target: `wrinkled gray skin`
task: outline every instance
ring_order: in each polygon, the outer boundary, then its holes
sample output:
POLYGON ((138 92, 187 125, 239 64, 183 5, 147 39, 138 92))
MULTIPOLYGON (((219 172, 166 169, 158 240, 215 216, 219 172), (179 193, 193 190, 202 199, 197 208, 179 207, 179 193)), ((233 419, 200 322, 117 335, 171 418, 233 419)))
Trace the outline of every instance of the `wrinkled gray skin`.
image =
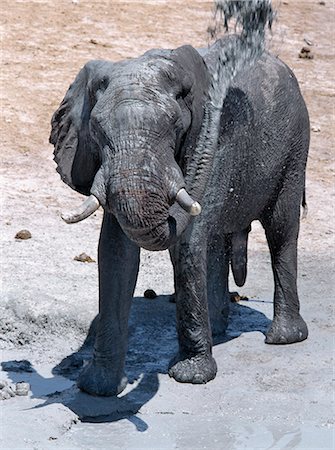
POLYGON ((86 196, 93 192, 105 210, 99 245, 99 315, 93 360, 84 369, 78 381, 80 389, 95 395, 116 395, 125 388, 127 381, 124 371, 129 311, 139 268, 140 246, 153 251, 169 248, 174 268, 179 346, 179 352, 171 363, 168 373, 179 382, 205 383, 214 378, 217 370, 212 354, 212 334, 224 333, 229 305, 228 274, 230 261, 237 285, 243 285, 246 274, 246 244, 251 221, 260 220, 265 230, 271 254, 275 285, 274 300, 274 318, 266 337, 267 344, 289 344, 307 339, 307 327, 300 315, 296 281, 297 267, 297 243, 301 201, 304 189, 306 161, 309 143, 309 123, 307 111, 294 75, 284 63, 269 54, 264 54, 253 67, 245 68, 236 78, 229 90, 222 109, 219 142, 199 151, 197 144, 202 122, 210 71, 217 57, 218 48, 226 42, 221 39, 203 57, 189 45, 172 51, 153 50, 136 59, 115 63, 93 60, 81 70, 53 117, 51 141, 55 146, 55 157, 62 180, 86 196), (185 186, 203 208, 200 216, 192 218, 174 202, 175 193, 190 180, 194 184, 185 186), (188 178, 188 170, 194 162, 205 167, 195 179, 188 178))

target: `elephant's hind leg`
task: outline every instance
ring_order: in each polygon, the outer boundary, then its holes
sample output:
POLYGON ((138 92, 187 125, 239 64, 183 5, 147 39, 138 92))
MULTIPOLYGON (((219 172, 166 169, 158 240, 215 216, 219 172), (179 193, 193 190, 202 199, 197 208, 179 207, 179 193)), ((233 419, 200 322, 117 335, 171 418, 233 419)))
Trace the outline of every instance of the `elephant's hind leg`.
POLYGON ((131 303, 137 277, 139 264, 139 247, 127 238, 113 215, 105 213, 99 243, 99 316, 97 326, 93 360, 83 370, 78 380, 79 388, 91 394, 104 396, 117 395, 126 387, 127 379, 124 373, 125 358, 127 350, 128 330, 128 321, 131 303))
POLYGON ((275 286, 274 299, 274 316, 272 324, 269 329, 266 336, 265 342, 269 344, 287 344, 302 341, 307 338, 308 334, 307 326, 299 313, 300 307, 297 289, 297 241, 299 229, 300 204, 301 198, 300 191, 294 185, 294 190, 287 187, 293 187, 293 182, 291 186, 284 186, 271 213, 262 218, 262 223, 265 229, 271 255, 273 273, 275 286))

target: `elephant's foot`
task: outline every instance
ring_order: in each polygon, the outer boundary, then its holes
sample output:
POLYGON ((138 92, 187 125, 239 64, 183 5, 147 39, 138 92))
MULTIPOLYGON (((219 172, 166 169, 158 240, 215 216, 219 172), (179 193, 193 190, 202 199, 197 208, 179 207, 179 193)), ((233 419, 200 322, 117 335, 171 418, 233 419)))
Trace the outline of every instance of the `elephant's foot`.
POLYGON ((61 375, 73 380, 77 379, 79 371, 81 371, 85 361, 90 359, 91 355, 84 354, 77 352, 68 356, 61 361, 53 370, 53 374, 61 375))
POLYGON ((265 343, 270 344, 289 344, 298 342, 302 341, 306 339, 308 335, 308 330, 307 326, 305 322, 300 315, 299 315, 294 318, 285 318, 275 317, 266 335, 265 343))
POLYGON ((217 366, 215 361, 211 354, 206 355, 199 355, 188 358, 186 357, 182 358, 179 354, 171 361, 169 371, 169 375, 179 382, 197 384, 204 384, 211 380, 215 378, 217 371, 217 366))
POLYGON ((124 374, 120 376, 115 376, 115 370, 111 366, 98 364, 93 359, 83 370, 78 379, 77 384, 80 389, 92 395, 101 396, 115 396, 121 393, 126 387, 128 382, 127 378, 124 374))

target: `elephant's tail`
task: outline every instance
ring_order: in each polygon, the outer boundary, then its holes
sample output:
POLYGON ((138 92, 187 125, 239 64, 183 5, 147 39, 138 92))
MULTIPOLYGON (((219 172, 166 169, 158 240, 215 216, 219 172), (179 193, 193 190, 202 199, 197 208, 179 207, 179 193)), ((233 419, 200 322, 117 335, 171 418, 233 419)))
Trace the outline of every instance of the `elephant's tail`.
POLYGON ((302 198, 302 203, 301 203, 303 208, 302 219, 306 219, 308 212, 308 207, 306 199, 306 190, 304 187, 302 198))
POLYGON ((240 287, 243 286, 246 280, 247 272, 247 249, 248 235, 251 229, 250 225, 248 228, 242 231, 235 233, 231 236, 231 266, 234 279, 236 285, 240 287))

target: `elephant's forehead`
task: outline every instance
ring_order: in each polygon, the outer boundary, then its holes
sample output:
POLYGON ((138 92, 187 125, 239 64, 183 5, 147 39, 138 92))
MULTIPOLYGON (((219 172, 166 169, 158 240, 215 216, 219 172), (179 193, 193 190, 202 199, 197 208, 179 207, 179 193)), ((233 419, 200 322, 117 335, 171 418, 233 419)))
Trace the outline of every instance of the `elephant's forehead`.
POLYGON ((114 64, 113 77, 113 81, 115 85, 135 82, 139 82, 147 84, 149 82, 160 84, 164 75, 173 73, 173 64, 171 60, 155 56, 143 56, 143 57, 114 64))

